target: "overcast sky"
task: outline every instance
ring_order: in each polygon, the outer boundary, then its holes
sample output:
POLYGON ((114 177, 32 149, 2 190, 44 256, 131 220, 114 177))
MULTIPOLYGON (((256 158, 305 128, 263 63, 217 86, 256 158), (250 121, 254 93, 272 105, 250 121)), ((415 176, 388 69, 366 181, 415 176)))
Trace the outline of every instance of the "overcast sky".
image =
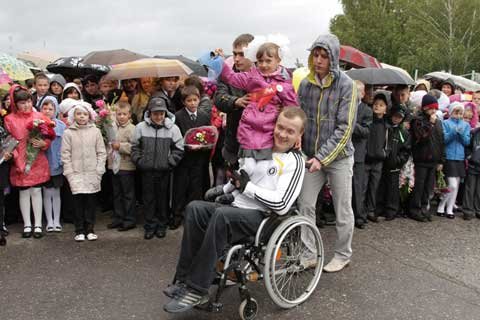
POLYGON ((287 65, 297 57, 305 62, 307 55, 306 49, 318 34, 328 32, 329 20, 342 11, 341 6, 337 0, 273 0, 269 1, 253 0, 220 1, 176 0, 94 0, 61 1, 57 0, 15 0, 3 5, 0 14, 0 51, 14 54, 26 50, 42 49, 62 55, 83 55, 93 50, 99 50, 123 48, 149 55, 164 54, 181 54, 194 58, 211 49, 221 47, 230 52, 232 42, 237 35, 247 32, 256 35, 266 35, 272 33, 282 33, 290 39, 291 56, 287 65))

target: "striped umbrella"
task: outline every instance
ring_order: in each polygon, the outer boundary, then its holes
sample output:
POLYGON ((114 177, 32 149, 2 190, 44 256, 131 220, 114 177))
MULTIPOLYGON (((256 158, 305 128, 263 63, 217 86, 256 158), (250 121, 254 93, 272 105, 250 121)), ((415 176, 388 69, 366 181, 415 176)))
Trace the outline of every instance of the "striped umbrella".
POLYGON ((3 70, 11 79, 21 81, 33 78, 33 75, 29 68, 25 63, 14 57, 10 55, 4 53, 0 53, 0 66, 3 70))
POLYGON ((161 77, 186 76, 192 73, 191 69, 181 62, 177 60, 172 60, 153 58, 147 58, 121 64, 113 65, 111 71, 106 76, 107 79, 115 79, 119 80, 136 78, 147 77, 153 77, 157 78, 161 77))
POLYGON ((382 68, 382 67, 377 59, 353 47, 345 45, 342 45, 340 49, 340 55, 339 60, 346 63, 351 66, 355 68, 382 68))

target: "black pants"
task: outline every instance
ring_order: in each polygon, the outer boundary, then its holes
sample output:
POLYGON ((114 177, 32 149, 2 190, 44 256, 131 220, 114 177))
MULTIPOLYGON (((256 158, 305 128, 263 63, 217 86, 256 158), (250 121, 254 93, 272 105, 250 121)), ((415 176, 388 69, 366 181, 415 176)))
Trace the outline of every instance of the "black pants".
POLYGON ((207 184, 206 179, 208 176, 208 165, 203 164, 198 166, 183 166, 179 165, 174 172, 173 204, 174 212, 174 220, 183 220, 184 211, 187 204, 194 200, 202 200, 203 198, 205 188, 207 184))
POLYGON ((95 193, 91 194, 73 194, 73 201, 75 208, 75 215, 74 219, 75 229, 76 234, 84 234, 93 233, 94 231, 96 204, 96 199, 97 195, 95 193))
POLYGON ((5 224, 5 196, 2 188, 0 191, 0 235, 4 233, 2 233, 4 222, 5 224))
POLYGON ((166 230, 168 221, 169 212, 169 193, 170 171, 146 171, 142 173, 142 184, 145 220, 144 229, 147 231, 166 230))
POLYGON ((379 187, 377 193, 377 204, 376 213, 378 217, 382 215, 386 218, 394 218, 399 211, 400 203, 400 195, 399 182, 400 170, 393 171, 384 168, 382 175, 379 187))
POLYGON ((415 184, 411 195, 409 211, 410 215, 417 215, 421 214, 425 212, 429 202, 429 197, 433 190, 435 181, 436 165, 428 166, 424 166, 415 164, 415 184))
POLYGON ((118 173, 112 175, 113 195, 113 203, 114 207, 113 214, 113 224, 123 224, 123 226, 131 226, 136 224, 135 213, 135 171, 119 171, 118 173))
POLYGON ((355 218, 356 221, 361 220, 361 222, 366 222, 366 212, 364 211, 365 191, 366 182, 365 181, 366 174, 365 167, 365 162, 355 162, 353 167, 352 188, 352 206, 355 218))
POLYGON ((60 192, 61 194, 61 217, 64 223, 65 222, 71 223, 74 221, 75 213, 73 196, 67 179, 64 176, 64 183, 62 187, 60 192))
POLYGON ((201 201, 193 201, 186 207, 185 214, 185 222, 180 255, 176 273, 176 280, 185 281, 188 285, 206 294, 215 276, 215 266, 218 259, 222 256, 227 245, 237 243, 247 239, 255 234, 264 216, 261 211, 255 210, 237 208, 230 206, 222 206, 216 203, 201 201))
POLYGON ((369 213, 375 213, 376 205, 376 200, 377 192, 381 177, 382 173, 383 162, 374 162, 370 163, 366 163, 365 166, 366 177, 364 186, 365 198, 364 212, 365 216, 369 213))
POLYGON ((113 193, 112 178, 113 174, 112 170, 107 169, 101 180, 101 190, 98 194, 98 198, 101 204, 102 212, 104 212, 109 211, 113 209, 113 193))
POLYGON ((480 174, 467 174, 465 181, 465 185, 463 198, 462 207, 464 214, 471 215, 480 215, 480 174))

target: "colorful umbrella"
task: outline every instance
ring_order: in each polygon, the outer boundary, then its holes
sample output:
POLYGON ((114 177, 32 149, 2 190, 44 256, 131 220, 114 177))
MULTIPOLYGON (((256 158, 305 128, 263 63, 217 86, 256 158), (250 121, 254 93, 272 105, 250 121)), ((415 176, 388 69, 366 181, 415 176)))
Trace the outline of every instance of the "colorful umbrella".
POLYGON ((11 79, 21 81, 28 79, 33 78, 33 75, 28 66, 24 63, 18 59, 10 55, 4 53, 0 53, 0 66, 3 70, 11 79))
POLYGON ((340 55, 339 60, 355 68, 382 68, 382 67, 376 58, 373 57, 353 47, 345 45, 342 45, 340 49, 340 55))
POLYGON ((107 79, 118 79, 116 80, 146 77, 156 77, 154 78, 162 77, 187 76, 192 73, 191 69, 181 62, 177 60, 172 60, 152 58, 148 58, 116 65, 112 65, 112 69, 106 76, 107 79))
POLYGON ((192 70, 194 74, 199 76, 202 77, 207 77, 207 70, 203 65, 198 62, 188 58, 181 55, 177 55, 165 56, 158 55, 153 58, 167 59, 170 60, 178 60, 184 64, 192 70))
POLYGON ((310 70, 306 67, 300 67, 293 71, 292 79, 292 83, 296 92, 298 92, 298 89, 301 82, 310 72, 310 70))
POLYGON ((11 78, 8 75, 8 74, 3 71, 4 70, 0 68, 0 85, 12 83, 13 82, 11 78))
POLYGON ((149 58, 148 56, 130 51, 125 49, 117 49, 115 50, 93 51, 84 56, 82 60, 83 64, 93 64, 104 65, 106 66, 119 64, 133 61, 145 58, 149 58))

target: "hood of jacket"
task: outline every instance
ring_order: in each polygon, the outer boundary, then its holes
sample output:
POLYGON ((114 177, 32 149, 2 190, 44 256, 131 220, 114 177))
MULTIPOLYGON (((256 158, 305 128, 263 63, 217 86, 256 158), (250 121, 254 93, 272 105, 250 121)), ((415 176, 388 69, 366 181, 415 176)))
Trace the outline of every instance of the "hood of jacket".
POLYGON ((54 106, 55 110, 54 116, 50 119, 54 119, 57 118, 59 111, 59 105, 57 99, 53 96, 47 96, 42 99, 42 104, 40 107, 40 111, 44 103, 49 102, 54 106))
POLYGON ((67 82, 66 81, 64 77, 60 74, 55 74, 50 80, 50 85, 54 82, 58 83, 62 88, 65 88, 67 82))
POLYGON ((327 34, 323 35, 320 35, 312 44, 308 50, 311 50, 308 59, 308 67, 310 71, 309 75, 307 76, 311 82, 316 83, 314 66, 313 65, 313 50, 316 48, 322 48, 326 50, 329 56, 330 64, 330 73, 333 78, 332 80, 339 77, 340 69, 339 65, 340 45, 339 39, 335 35, 331 34, 327 34))
POLYGON ((62 101, 67 98, 65 95, 65 91, 70 88, 75 88, 79 95, 79 99, 82 100, 83 100, 83 95, 80 89, 76 83, 70 82, 71 83, 67 83, 64 87, 62 95, 62 101))
MULTIPOLYGON (((10 88, 9 92, 10 100, 10 108, 12 113, 17 113, 18 110, 16 104, 14 100, 14 92, 17 90, 22 89, 28 92, 28 89, 23 86, 16 84, 15 84, 10 88)), ((32 105, 32 112, 34 108, 32 105)))

